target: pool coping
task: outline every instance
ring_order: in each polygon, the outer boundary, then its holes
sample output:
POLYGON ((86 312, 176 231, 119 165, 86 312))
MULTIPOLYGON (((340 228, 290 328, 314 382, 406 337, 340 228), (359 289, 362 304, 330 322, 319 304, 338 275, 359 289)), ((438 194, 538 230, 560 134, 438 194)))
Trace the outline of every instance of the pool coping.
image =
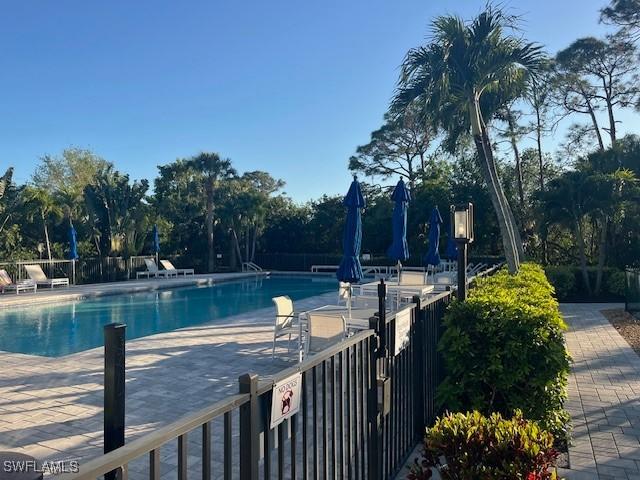
POLYGON ((49 304, 58 304, 116 295, 149 292, 191 286, 203 286, 255 277, 263 277, 271 275, 270 270, 260 272, 244 272, 185 276, 180 278, 133 280, 72 286, 68 288, 41 289, 35 294, 12 295, 0 296, 0 311, 16 307, 28 307, 49 304))

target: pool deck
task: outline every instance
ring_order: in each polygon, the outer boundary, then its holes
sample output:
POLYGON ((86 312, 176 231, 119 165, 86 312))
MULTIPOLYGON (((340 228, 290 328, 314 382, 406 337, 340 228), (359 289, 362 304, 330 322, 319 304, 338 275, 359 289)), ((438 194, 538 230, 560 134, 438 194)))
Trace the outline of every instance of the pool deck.
POLYGON ((12 307, 48 304, 71 301, 103 296, 150 291, 197 285, 206 285, 258 276, 270 275, 270 271, 257 272, 227 273, 192 275, 166 279, 162 278, 156 278, 97 284, 79 285, 73 285, 68 288, 58 287, 54 289, 40 287, 36 293, 27 293, 16 295, 12 293, 0 295, 0 309, 12 307))
MULTIPOLYGON (((237 392, 239 375, 250 372, 269 375, 293 365, 296 360, 295 341, 292 341, 292 351, 287 353, 287 339, 280 339, 275 361, 271 359, 273 323, 273 308, 265 308, 228 318, 225 325, 202 325, 128 341, 126 347, 126 435, 127 441, 237 392)), ((57 358, 0 352, 0 449, 27 453, 41 460, 79 459, 85 461, 101 453, 103 446, 102 430, 103 380, 103 347, 57 358)), ((296 310, 304 310, 336 302, 336 293, 331 292, 295 302, 296 310)), ((135 282, 158 288, 181 284, 181 280, 135 282)), ((87 295, 87 288, 80 292, 71 292, 66 295, 87 295)), ((103 286, 94 286, 89 292, 105 291, 103 286)), ((215 276, 217 281, 241 276, 215 276)), ((53 300, 66 293, 51 292, 53 300)))

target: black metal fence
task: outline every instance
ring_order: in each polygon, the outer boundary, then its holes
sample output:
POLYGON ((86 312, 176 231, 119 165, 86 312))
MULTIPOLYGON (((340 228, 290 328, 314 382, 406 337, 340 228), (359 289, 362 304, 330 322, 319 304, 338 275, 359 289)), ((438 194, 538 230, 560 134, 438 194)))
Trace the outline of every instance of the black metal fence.
MULTIPOLYGON (((120 281, 136 278, 136 272, 146 270, 144 260, 153 257, 149 256, 133 256, 128 258, 120 257, 82 258, 75 261, 67 260, 31 260, 7 262, 0 262, 0 269, 5 269, 16 282, 28 278, 24 265, 39 265, 49 278, 66 277, 76 284, 102 283, 120 281)), ((180 256, 163 256, 171 261, 176 268, 193 268, 180 256)))
POLYGON ((116 470, 116 478, 126 479, 130 476, 157 480, 172 472, 163 471, 159 453, 171 447, 178 460, 177 480, 191 478, 235 478, 256 480, 260 478, 385 479, 396 475, 423 434, 425 425, 432 423, 438 413, 435 401, 436 388, 442 379, 443 369, 437 348, 445 309, 453 297, 451 292, 442 293, 425 301, 415 298, 413 303, 394 313, 387 313, 385 301, 385 286, 380 284, 378 313, 370 319, 370 327, 268 379, 249 374, 239 377, 239 393, 82 465, 81 472, 64 476, 62 480, 92 480, 116 470), (269 428, 273 385, 298 373, 302 376, 301 402, 299 411, 274 428, 269 428), (186 449, 195 436, 199 440, 197 451, 186 449), (399 337, 397 322, 409 328, 399 337))
POLYGON ((640 319, 640 269, 636 268, 628 268, 626 271, 626 284, 625 307, 626 311, 631 313, 640 319))

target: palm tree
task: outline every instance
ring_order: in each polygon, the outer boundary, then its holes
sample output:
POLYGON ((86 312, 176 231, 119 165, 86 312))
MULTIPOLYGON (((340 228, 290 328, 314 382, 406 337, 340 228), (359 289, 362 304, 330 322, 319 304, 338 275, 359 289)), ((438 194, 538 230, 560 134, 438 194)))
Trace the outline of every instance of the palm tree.
POLYGON ((507 263, 511 272, 517 272, 523 251, 519 232, 499 178, 487 126, 498 110, 517 98, 524 96, 524 79, 538 71, 544 59, 541 47, 506 32, 513 24, 513 19, 507 16, 500 10, 490 6, 469 24, 454 16, 440 16, 432 23, 433 36, 428 44, 409 51, 403 63, 398 89, 392 104, 392 110, 401 112, 416 104, 421 108, 424 118, 429 119, 447 133, 445 144, 453 151, 460 136, 471 132, 476 147, 481 168, 499 224, 507 263))
MULTIPOLYGON (((4 214, 5 210, 7 210, 6 201, 5 195, 11 185, 13 172, 13 168, 11 166, 0 179, 0 214, 4 214)), ((4 219, 0 218, 0 233, 4 227, 10 216, 11 215, 3 215, 4 219)))
POLYGON ((41 219, 47 251, 48 259, 52 260, 51 248, 48 224, 51 219, 55 221, 60 220, 63 215, 63 209, 58 205, 56 201, 45 189, 34 187, 28 187, 25 191, 25 196, 28 207, 28 213, 27 218, 32 222, 36 216, 41 219))
POLYGON ((204 189, 206 194, 206 220, 207 234, 208 256, 208 271, 213 272, 215 265, 214 216, 214 209, 216 190, 220 181, 224 179, 228 179, 236 176, 236 172, 231 163, 230 159, 222 159, 219 154, 215 153, 202 152, 198 155, 190 159, 188 164, 203 176, 204 189))

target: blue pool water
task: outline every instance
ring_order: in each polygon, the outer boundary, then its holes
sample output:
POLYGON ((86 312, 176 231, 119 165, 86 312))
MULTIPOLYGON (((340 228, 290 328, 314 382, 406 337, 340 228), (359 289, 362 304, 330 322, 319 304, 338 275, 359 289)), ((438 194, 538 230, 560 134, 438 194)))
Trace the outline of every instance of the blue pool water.
POLYGON ((132 339, 206 323, 224 323, 227 317, 271 306, 271 298, 280 295, 287 295, 295 301, 337 289, 336 281, 330 278, 288 277, 276 276, 269 278, 255 278, 198 287, 185 287, 168 290, 103 297, 87 300, 48 306, 29 307, 0 310, 0 350, 18 353, 57 357, 89 349, 103 345, 103 325, 114 322, 126 323, 127 338, 132 339))

